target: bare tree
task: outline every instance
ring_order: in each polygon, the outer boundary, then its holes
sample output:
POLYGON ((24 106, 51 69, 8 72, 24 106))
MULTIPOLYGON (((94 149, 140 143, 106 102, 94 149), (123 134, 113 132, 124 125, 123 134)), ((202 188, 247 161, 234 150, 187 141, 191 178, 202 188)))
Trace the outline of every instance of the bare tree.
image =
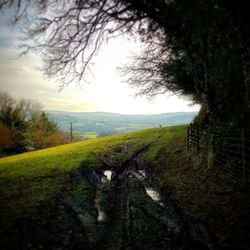
MULTIPOLYGON (((86 80, 86 76, 90 71, 90 67, 93 57, 95 56, 103 41, 116 37, 123 34, 139 34, 142 41, 148 44, 143 55, 135 57, 133 66, 125 67, 123 71, 128 77, 128 82, 133 86, 139 87, 140 93, 152 97, 157 94, 166 92, 169 84, 166 84, 166 79, 162 75, 161 65, 167 58, 170 52, 164 44, 165 40, 165 34, 161 25, 154 22, 150 14, 156 15, 159 11, 159 6, 158 1, 153 4, 148 1, 144 2, 140 0, 136 1, 132 0, 42 0, 32 1, 28 0, 0 0, 0 8, 8 7, 14 10, 13 17, 13 24, 20 23, 23 29, 25 42, 22 46, 23 50, 22 54, 27 54, 30 50, 41 53, 44 64, 42 69, 47 77, 53 77, 57 79, 62 87, 68 84, 74 80, 86 80), (27 41, 31 39, 31 43, 27 41)), ((167 4, 163 1, 159 1, 161 7, 167 4)))
POLYGON ((0 92, 0 114, 3 110, 4 113, 7 109, 12 108, 15 106, 15 100, 6 92, 0 92))
POLYGON ((123 74, 126 80, 130 85, 138 90, 138 95, 142 95, 151 99, 160 94, 173 94, 186 97, 194 103, 199 103, 200 101, 198 97, 195 93, 193 80, 186 68, 186 66, 181 56, 179 57, 175 56, 172 52, 165 44, 164 35, 153 39, 146 45, 144 50, 141 54, 134 56, 134 60, 132 64, 122 66, 120 70, 123 74))
POLYGON ((133 87, 139 89, 138 95, 146 95, 150 99, 159 94, 163 94, 169 91, 167 82, 163 75, 161 66, 169 60, 170 56, 169 50, 163 46, 160 46, 159 43, 151 42, 145 47, 143 52, 139 55, 135 55, 133 59, 133 63, 128 65, 124 65, 123 67, 119 68, 123 74, 127 82, 133 87))
POLYGON ((33 121, 38 120, 38 119, 41 115, 43 111, 43 105, 38 102, 34 100, 28 99, 24 99, 24 98, 20 100, 19 100, 17 104, 18 107, 21 111, 22 115, 26 121, 33 121))
POLYGON ((24 39, 32 39, 31 43, 26 42, 22 46, 24 55, 31 50, 41 53, 44 63, 43 69, 46 76, 57 78, 62 86, 69 83, 74 80, 80 80, 84 79, 84 75, 89 69, 92 58, 94 57, 103 41, 120 35, 124 33, 133 33, 134 30, 143 30, 146 22, 147 16, 138 12, 127 2, 125 3, 121 0, 46 0, 38 0, 34 1, 26 0, 0 0, 0 9, 10 7, 14 9, 14 14, 13 23, 20 23, 25 35, 24 39))

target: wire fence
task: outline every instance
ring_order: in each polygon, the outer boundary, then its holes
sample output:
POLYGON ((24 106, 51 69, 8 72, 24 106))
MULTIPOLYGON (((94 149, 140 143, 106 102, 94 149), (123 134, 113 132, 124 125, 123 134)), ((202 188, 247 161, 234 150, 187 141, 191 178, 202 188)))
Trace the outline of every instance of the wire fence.
POLYGON ((212 145, 204 147, 201 142, 204 135, 200 128, 194 124, 190 124, 187 131, 187 150, 193 149, 201 156, 204 163, 209 167, 214 167, 222 169, 225 174, 231 176, 236 181, 242 183, 243 186, 250 186, 250 140, 246 138, 246 133, 247 129, 243 129, 238 133, 231 137, 222 137, 218 138, 219 144, 220 144, 217 150, 215 151, 212 145))

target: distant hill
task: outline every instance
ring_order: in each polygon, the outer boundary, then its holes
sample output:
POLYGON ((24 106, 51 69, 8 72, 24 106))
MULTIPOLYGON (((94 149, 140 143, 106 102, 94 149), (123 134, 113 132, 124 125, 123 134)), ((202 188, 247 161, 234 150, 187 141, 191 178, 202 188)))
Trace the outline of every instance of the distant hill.
POLYGON ((196 116, 197 112, 187 112, 167 113, 147 115, 142 114, 136 115, 130 115, 114 113, 100 112, 68 112, 49 110, 47 112, 50 118, 59 124, 60 128, 64 131, 69 131, 70 127, 70 122, 73 122, 73 127, 74 131, 79 132, 95 132, 97 136, 117 134, 118 133, 128 132, 146 128, 150 128, 154 127, 174 125, 187 124, 191 122, 195 116, 196 116))

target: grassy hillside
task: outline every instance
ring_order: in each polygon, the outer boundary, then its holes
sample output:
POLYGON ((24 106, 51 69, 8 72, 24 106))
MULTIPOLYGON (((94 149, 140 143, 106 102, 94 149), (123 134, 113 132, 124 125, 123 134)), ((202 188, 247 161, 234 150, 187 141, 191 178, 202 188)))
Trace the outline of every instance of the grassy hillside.
MULTIPOLYGON (((186 243, 191 244, 190 235, 200 242, 210 244, 211 238, 215 243, 229 250, 232 242, 237 245, 237 249, 243 249, 248 244, 249 234, 248 226, 249 222, 250 201, 249 192, 241 190, 240 186, 221 169, 213 168, 208 169, 197 153, 185 150, 185 140, 186 126, 175 126, 149 129, 118 135, 89 140, 13 156, 0 159, 0 211, 1 215, 0 230, 1 249, 121 249, 114 246, 120 242, 128 242, 127 235, 127 222, 132 223, 131 235, 136 234, 142 239, 132 243, 147 244, 143 239, 147 236, 153 245, 151 249, 166 249, 166 244, 174 244, 171 249, 186 249, 186 243), (169 205, 165 205, 170 201, 182 214, 185 232, 179 235, 179 240, 164 238, 161 234, 166 229, 164 213, 168 213, 169 205), (140 151, 140 155, 135 160, 141 160, 150 177, 143 184, 129 179, 129 169, 122 169, 124 161, 132 168, 134 163, 127 161, 140 151), (117 169, 117 173, 124 171, 125 175, 123 184, 119 186, 119 177, 114 183, 101 185, 96 178, 102 174, 104 163, 109 164, 117 169), (153 186, 160 191, 166 202, 163 208, 147 198, 143 186, 153 186), (98 211, 97 204, 103 208, 110 219, 101 223, 97 221, 98 211), (184 248, 175 247, 181 242, 184 244, 184 248), (162 247, 157 248, 158 242, 162 247), (182 237, 187 237, 185 242, 182 237)), ((190 247, 189 249, 207 249, 190 247)))
MULTIPOLYGON (((152 165, 156 163, 160 153, 174 136, 180 135, 184 135, 186 126, 171 127, 148 129, 124 134, 111 136, 54 147, 50 148, 3 158, 0 159, 0 187, 1 205, 0 209, 1 215, 1 233, 3 235, 3 242, 16 242, 11 240, 21 237, 24 239, 29 238, 28 233, 22 229, 30 227, 34 230, 44 227, 44 223, 48 220, 49 215, 56 211, 57 201, 62 192, 70 192, 72 196, 85 193, 86 197, 91 196, 91 190, 89 190, 86 181, 77 177, 79 169, 97 169, 101 164, 101 159, 107 161, 111 161, 115 164, 130 158, 135 152, 150 145, 150 148, 142 154, 143 160, 152 165), (35 223, 37 229, 32 227, 35 223)), ((39 236, 44 231, 35 233, 39 236)))
MULTIPOLYGON (((146 160, 152 160, 160 148, 165 146, 172 137, 184 132, 186 127, 187 126, 176 126, 174 127, 168 127, 148 129, 138 131, 124 134, 116 135, 79 142, 49 148, 21 154, 13 156, 1 158, 0 161, 0 178, 9 178, 13 179, 19 177, 24 177, 45 176, 55 170, 61 173, 67 172, 79 167, 80 163, 87 167, 96 168, 100 162, 96 156, 106 154, 106 155, 114 153, 113 150, 118 147, 122 147, 126 146, 127 150, 126 155, 132 154, 135 150, 148 144, 153 144, 147 154, 146 160)), ((118 154, 120 158, 126 157, 124 153, 118 154)))

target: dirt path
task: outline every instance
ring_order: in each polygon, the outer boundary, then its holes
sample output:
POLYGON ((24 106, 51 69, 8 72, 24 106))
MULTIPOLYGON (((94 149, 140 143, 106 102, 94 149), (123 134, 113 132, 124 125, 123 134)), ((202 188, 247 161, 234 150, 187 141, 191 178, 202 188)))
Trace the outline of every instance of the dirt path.
POLYGON ((188 224, 170 203, 153 184, 153 178, 152 171, 144 165, 140 159, 140 154, 144 150, 140 150, 129 159, 123 162, 118 166, 114 166, 104 163, 101 168, 95 171, 85 171, 81 174, 89 183, 92 188, 93 197, 92 201, 82 198, 81 202, 77 204, 74 199, 70 199, 66 196, 66 203, 74 212, 81 223, 83 231, 86 237, 84 249, 109 249, 114 250, 131 249, 213 249, 212 245, 206 244, 207 239, 202 239, 199 228, 191 224, 191 235, 188 224))
MULTIPOLYGON (((143 167, 138 158, 136 158, 120 171, 117 173, 113 168, 111 181, 103 179, 104 183, 102 185, 101 189, 110 192, 111 196, 103 195, 102 205, 101 208, 105 215, 106 219, 103 220, 107 229, 113 232, 108 239, 107 249, 164 249, 167 245, 169 249, 171 249, 176 235, 181 232, 182 228, 177 215, 172 207, 161 196, 158 191, 153 188, 149 181, 151 177, 147 170, 143 167)), ((173 249, 176 249, 176 243, 173 249)))

